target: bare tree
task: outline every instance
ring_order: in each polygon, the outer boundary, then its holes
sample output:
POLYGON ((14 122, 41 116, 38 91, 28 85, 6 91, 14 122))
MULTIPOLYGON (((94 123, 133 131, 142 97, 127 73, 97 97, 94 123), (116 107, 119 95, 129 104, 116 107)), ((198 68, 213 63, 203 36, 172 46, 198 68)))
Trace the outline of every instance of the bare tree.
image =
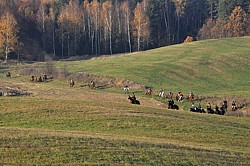
POLYGON ((127 40, 129 48, 129 52, 132 52, 131 39, 131 27, 130 29, 131 25, 131 11, 129 5, 127 1, 124 1, 121 6, 123 20, 124 22, 124 26, 125 34, 127 34, 127 40))

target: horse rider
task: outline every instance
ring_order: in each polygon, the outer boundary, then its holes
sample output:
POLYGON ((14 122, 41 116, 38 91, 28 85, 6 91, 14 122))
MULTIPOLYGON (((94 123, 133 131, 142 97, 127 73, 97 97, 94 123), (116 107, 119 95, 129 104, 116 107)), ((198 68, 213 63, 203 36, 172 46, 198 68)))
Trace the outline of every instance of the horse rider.
POLYGON ((70 87, 73 87, 74 85, 74 80, 72 79, 70 79, 70 87))
POLYGON ((174 104, 174 100, 170 99, 168 102, 168 109, 173 109, 174 104))
POLYGON ((129 87, 127 86, 125 86, 124 89, 125 94, 129 93, 129 87))
POLYGON ((132 97, 131 97, 135 102, 136 98, 136 97, 134 93, 132 93, 132 97))
POLYGON ((212 108, 211 109, 211 104, 209 102, 207 105, 207 111, 209 112, 212 108))
POLYGON ((228 104, 226 98, 223 102, 223 105, 222 106, 224 110, 227 110, 228 104))
POLYGON ((6 73, 6 77, 11 78, 11 73, 9 71, 6 73))
POLYGON ((232 104, 232 111, 235 111, 237 108, 235 101, 233 101, 232 104))
POLYGON ((189 97, 193 97, 194 95, 195 94, 191 91, 190 90, 189 97))
POLYGON ((159 97, 165 98, 164 97, 164 90, 161 89, 160 93, 159 91, 159 97))
POLYGON ((172 99, 173 95, 174 94, 170 91, 169 90, 167 97, 168 99, 172 99))
POLYGON ((179 99, 178 100, 179 102, 182 101, 183 97, 183 95, 181 91, 179 91, 178 96, 179 99))
POLYGON ((148 88, 146 94, 151 96, 152 92, 152 89, 150 88, 148 88))
POLYGON ((44 73, 43 76, 43 81, 47 81, 47 74, 44 73))

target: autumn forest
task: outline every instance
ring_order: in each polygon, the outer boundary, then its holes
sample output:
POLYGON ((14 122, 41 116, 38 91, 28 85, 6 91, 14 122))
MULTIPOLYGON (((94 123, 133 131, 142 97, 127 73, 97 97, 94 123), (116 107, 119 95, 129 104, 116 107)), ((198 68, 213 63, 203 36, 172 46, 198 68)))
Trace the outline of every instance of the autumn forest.
POLYGON ((91 56, 135 52, 180 43, 187 41, 200 40, 227 37, 245 36, 250 35, 250 0, 0 0, 0 59, 7 61, 13 53, 24 59, 33 60, 44 60, 45 56, 55 59, 86 55, 91 56))

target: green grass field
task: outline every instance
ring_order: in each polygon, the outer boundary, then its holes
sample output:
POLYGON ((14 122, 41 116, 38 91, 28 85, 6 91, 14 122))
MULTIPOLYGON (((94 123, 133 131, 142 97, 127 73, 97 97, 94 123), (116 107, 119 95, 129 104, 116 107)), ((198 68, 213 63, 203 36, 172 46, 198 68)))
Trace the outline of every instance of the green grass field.
POLYGON ((59 62, 57 66, 65 66, 69 68, 71 72, 83 72, 109 76, 122 79, 130 80, 159 89, 163 88, 175 92, 181 90, 186 93, 192 90, 197 93, 221 94, 234 93, 238 95, 241 94, 249 94, 250 90, 250 71, 250 62, 249 53, 250 37, 244 37, 242 38, 236 38, 195 42, 156 49, 148 51, 125 55, 119 57, 115 56, 104 58, 94 59, 86 61, 64 62, 66 63, 59 62))
MULTIPOLYGON (((28 91, 32 95, 14 97, 0 96, 0 165, 250 165, 250 117, 226 116, 192 113, 187 110, 190 104, 187 100, 180 106, 181 110, 167 110, 166 101, 158 98, 156 92, 162 88, 175 92, 181 90, 187 94, 191 89, 197 94, 210 97, 219 96, 235 99, 239 98, 249 102, 250 83, 249 56, 250 37, 238 38, 213 40, 176 45, 133 54, 97 58, 83 61, 55 62, 54 64, 57 69, 67 69, 73 77, 78 73, 86 73, 93 74, 101 78, 110 77, 120 80, 129 80, 143 85, 152 86, 155 92, 152 97, 145 96, 143 89, 130 89, 135 92, 142 105, 131 105, 123 91, 122 86, 98 88, 94 90, 82 85, 84 80, 78 79, 75 87, 70 88, 67 79, 56 78, 45 83, 33 83, 29 81, 29 75, 19 75, 24 70, 31 68, 35 70, 44 67, 43 63, 10 67, 14 77, 10 79, 5 78, 4 73, 8 68, 0 68, 0 88, 12 87, 24 91, 28 91)), ((202 104, 210 100, 216 104, 216 99, 207 98, 202 104)))

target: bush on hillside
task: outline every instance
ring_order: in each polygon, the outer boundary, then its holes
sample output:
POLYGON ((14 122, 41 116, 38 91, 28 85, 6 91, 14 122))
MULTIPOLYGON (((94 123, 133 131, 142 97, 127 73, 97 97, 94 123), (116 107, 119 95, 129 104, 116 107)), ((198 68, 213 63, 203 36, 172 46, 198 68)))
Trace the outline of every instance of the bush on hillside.
POLYGON ((188 35, 184 41, 184 43, 188 43, 193 41, 193 37, 189 36, 188 35))

